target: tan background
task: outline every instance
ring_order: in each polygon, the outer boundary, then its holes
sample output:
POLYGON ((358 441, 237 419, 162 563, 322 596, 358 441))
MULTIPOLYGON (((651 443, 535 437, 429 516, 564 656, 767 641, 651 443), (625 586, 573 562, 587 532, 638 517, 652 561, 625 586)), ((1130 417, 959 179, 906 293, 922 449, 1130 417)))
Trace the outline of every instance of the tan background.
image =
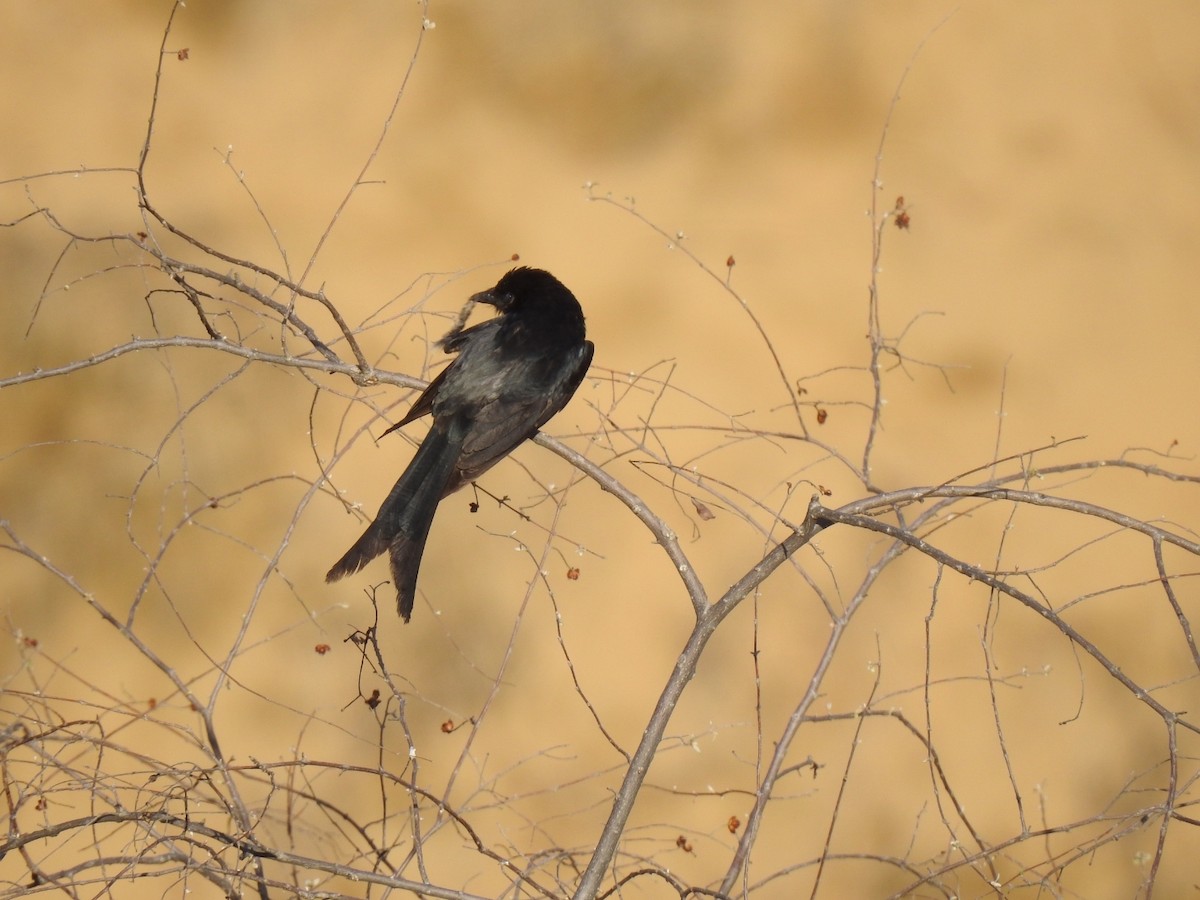
MULTIPOLYGON (((796 431, 780 382, 747 316, 697 266, 630 215, 589 195, 628 202, 721 275, 734 255, 733 284, 767 329, 792 379, 865 363, 873 169, 892 94, 912 63, 882 151, 880 211, 905 196, 913 227, 886 230, 880 287, 884 329, 911 358, 890 376, 874 474, 883 487, 942 482, 1000 456, 1086 434, 1037 464, 1122 455, 1197 474, 1200 312, 1193 273, 1200 243, 1200 8, 1191 2, 1000 3, 439 3, 383 150, 334 228, 329 222, 372 148, 411 57, 421 12, 413 4, 192 3, 179 12, 167 59, 147 184, 152 200, 172 221, 225 252, 301 276, 321 236, 329 234, 304 284, 323 288, 355 325, 382 309, 362 338, 373 360, 414 375, 466 295, 495 281, 510 254, 556 272, 582 299, 597 352, 593 377, 554 426, 669 517, 714 596, 755 561, 765 539, 728 508, 699 523, 620 437, 588 442, 598 426, 637 428, 652 405, 631 373, 651 372, 678 387, 654 411, 654 424, 727 426, 731 413, 760 428, 796 431)), ((229 756, 275 760, 309 757, 375 763, 378 726, 356 697, 360 661, 344 637, 371 620, 363 591, 386 567, 328 588, 320 577, 362 528, 326 493, 299 507, 323 460, 355 438, 332 475, 347 498, 372 512, 409 456, 399 439, 374 446, 348 379, 319 378, 320 394, 296 373, 255 365, 195 407, 239 361, 180 350, 139 356, 1 393, 0 513, 26 542, 123 615, 143 581, 146 559, 201 497, 232 494, 173 541, 137 615, 143 637, 205 693, 274 555, 285 541, 279 576, 268 579, 222 712, 229 756)), ((411 688, 410 722, 429 784, 441 786, 468 733, 442 736, 438 724, 476 716, 502 659, 509 665, 454 798, 467 808, 481 784, 517 801, 476 819, 487 840, 524 849, 586 848, 605 812, 618 761, 571 685, 545 589, 539 586, 509 644, 532 562, 514 552, 510 531, 541 553, 541 532, 488 504, 473 518, 461 501, 443 508, 428 550, 413 624, 381 621, 389 662, 411 688)), ((166 11, 164 4, 6 4, 0 29, 0 177, 137 164, 166 11)), ((547 570, 580 684, 619 743, 631 750, 689 626, 690 608, 661 551, 614 500, 586 482, 573 489, 547 570)), ((1092 816, 1142 772, 1162 786, 1163 729, 1049 630, 1015 607, 1001 609, 995 674, 1010 679, 1003 728, 1031 827, 1092 816)), ((752 612, 747 605, 716 639, 669 732, 683 739, 663 756, 636 816, 632 847, 699 885, 718 879, 729 859, 728 816, 747 815, 756 755, 752 612)), ((197 332, 179 296, 145 294, 160 283, 125 246, 65 244, 41 221, 1 231, 3 375, 82 358, 135 336, 197 332)), ((936 691, 935 731, 982 834, 996 842, 1021 830, 982 676, 986 593, 954 584, 934 621, 933 677, 971 678, 936 691)), ((4 673, 58 661, 61 695, 75 698, 87 682, 134 706, 166 695, 167 685, 69 590, 27 560, 2 556, 0 604, 12 633, 37 637, 38 650, 3 649, 4 673)), ((866 606, 823 688, 822 711, 850 712, 866 701, 881 659, 879 694, 923 724, 924 631, 934 568, 906 559, 866 606)), ((944 851, 919 745, 882 724, 863 733, 833 848, 925 860, 944 851)), ((719 431, 660 431, 658 449, 779 509, 790 481, 828 486, 833 506, 863 493, 846 469, 787 439, 701 455, 724 442, 719 431)), ((758 605, 765 754, 810 677, 829 630, 825 612, 794 570, 770 582, 758 605)), ((824 765, 819 778, 798 775, 767 824, 751 882, 820 849, 852 734, 845 725, 809 726, 793 753, 824 765)), ((1196 678, 1159 593, 1129 589, 1081 608, 1079 624, 1147 685, 1196 678)), ((127 171, 4 183, 3 220, 46 205, 70 228, 92 234, 143 229, 127 171)), ((1061 518, 1023 515, 1001 550, 1008 509, 984 514, 946 544, 971 560, 1029 569, 1105 530, 1066 531, 1061 518)), ((1148 577, 1145 542, 1109 541, 1036 579, 1051 602, 1148 577)), ((1082 485, 1036 485, 1196 528, 1197 489, 1105 473, 1082 485)), ((818 436, 858 460, 870 383, 861 371, 836 371, 804 385, 831 413, 818 436)), ((1131 897, 1144 872, 1134 854, 1153 849, 1153 829, 1070 867, 1062 883, 1081 897, 1131 897)), ((876 542, 829 534, 802 564, 836 600, 851 595, 876 542)), ((883 896, 910 881, 885 865, 857 863, 825 873, 827 896, 883 896)), ((1176 828, 1160 886, 1164 897, 1194 889, 1195 834, 1176 828)), ((469 852, 434 878, 484 893, 497 888, 469 852)), ((487 477, 484 487, 528 503, 538 488, 511 462, 487 477)), ((571 471, 543 449, 527 446, 517 458, 544 481, 563 483, 571 471)), ((758 895, 807 893, 812 871, 803 868, 758 895)), ((1199 709, 1194 679, 1163 693, 1172 708, 1199 709)), ((367 392, 393 422, 408 403, 402 391, 367 392)), ((332 789, 370 809, 378 794, 347 779, 332 789)), ((384 738, 398 770, 407 752, 394 725, 384 738)), ((798 520, 811 487, 803 484, 786 512, 798 520)), ((1184 579, 1180 598, 1195 612, 1195 588, 1184 579)), ((964 876, 963 897, 987 890, 964 876)))

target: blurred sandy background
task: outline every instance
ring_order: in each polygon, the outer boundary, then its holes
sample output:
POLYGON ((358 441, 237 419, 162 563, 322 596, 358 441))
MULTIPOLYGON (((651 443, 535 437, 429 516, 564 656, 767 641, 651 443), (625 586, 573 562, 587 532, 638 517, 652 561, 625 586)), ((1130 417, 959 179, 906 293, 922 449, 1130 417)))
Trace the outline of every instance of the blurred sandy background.
MULTIPOLYGON (((735 413, 761 428, 797 429, 778 377, 748 317, 696 265, 628 213, 591 195, 634 206, 723 277, 733 255, 732 284, 761 320, 792 379, 865 363, 873 169, 892 94, 912 63, 882 151, 879 211, 906 197, 912 228, 886 230, 880 283, 883 327, 914 361, 891 373, 874 474, 884 488, 942 482, 999 456, 1086 434, 1038 464, 1133 456, 1197 475, 1200 316, 1194 271, 1200 240, 1200 8, 1193 2, 1000 3, 433 3, 420 54, 379 157, 331 230, 331 218, 370 153, 411 57, 422 17, 415 3, 200 3, 179 10, 167 58, 148 177, 149 196, 171 221, 223 251, 299 277, 326 236, 304 285, 323 289, 356 326, 372 361, 415 376, 441 357, 427 350, 469 293, 494 283, 511 254, 553 271, 580 296, 597 349, 594 376, 553 426, 668 516, 714 597, 756 560, 765 540, 730 508, 703 522, 626 443, 587 440, 605 421, 633 429, 652 408, 646 392, 614 402, 646 370, 678 387, 654 411, 660 450, 780 509, 788 483, 810 478, 847 503, 863 490, 843 468, 795 441, 721 450, 720 432, 666 429, 684 423, 719 429, 735 413)), ((372 513, 409 456, 403 440, 371 441, 382 429, 349 381, 251 365, 227 356, 182 351, 141 355, 1 392, 0 514, 24 540, 122 616, 140 590, 139 633, 204 696, 263 581, 233 687, 218 701, 228 756, 378 762, 379 727, 355 691, 376 686, 345 637, 371 620, 363 589, 387 576, 383 563, 332 587, 321 576, 363 527, 327 492, 299 506, 333 452, 335 486, 372 513), (174 536, 181 515, 215 495, 224 499, 174 536), (148 560, 171 537, 156 582, 142 585, 148 560)), ((413 624, 402 628, 385 604, 380 628, 390 664, 413 692, 408 714, 428 785, 441 786, 470 729, 443 736, 438 725, 477 716, 501 664, 505 674, 453 798, 466 809, 494 795, 520 798, 475 818, 486 839, 526 853, 554 845, 584 851, 607 811, 620 763, 572 686, 545 586, 538 585, 512 639, 532 565, 508 534, 542 552, 542 532, 488 503, 473 517, 464 499, 444 505, 427 552, 413 624)), ((632 847, 697 885, 719 881, 734 841, 724 824, 749 811, 756 753, 769 753, 829 634, 826 614, 795 570, 770 581, 757 606, 765 747, 755 741, 754 612, 748 604, 725 625, 681 708, 630 833, 632 847)), ((0 29, 0 177, 137 165, 168 4, 5 4, 0 29)), ((631 750, 690 625, 690 607, 660 550, 617 502, 585 481, 572 489, 546 569, 577 678, 616 741, 631 750)), ((1125 785, 1162 786, 1163 727, 1029 614, 1009 606, 997 618, 995 674, 1009 679, 1003 729, 1031 828, 1095 815, 1125 785)), ((86 357, 135 336, 198 332, 182 298, 146 292, 163 284, 126 247, 97 243, 64 252, 64 238, 35 220, 1 230, 3 376, 86 357)), ((25 558, 0 556, 0 605, 13 639, 0 656, 8 687, 146 706, 170 689, 77 595, 25 558)), ((934 734, 984 836, 996 842, 1021 830, 982 675, 986 592, 948 584, 934 626, 933 677, 975 679, 936 691, 934 734)), ((919 744, 885 723, 864 731, 832 848, 922 861, 946 852, 919 744)), ((880 695, 923 724, 924 631, 934 568, 909 559, 871 599, 823 687, 822 712, 851 712, 866 701, 881 659, 880 695)), ((1197 710, 1196 674, 1159 592, 1126 589, 1079 610, 1079 625, 1172 708, 1197 710)), ((797 776, 765 828, 750 883, 820 850, 852 734, 847 723, 809 726, 794 753, 825 765, 819 777, 797 776)), ((5 182, 0 220, 46 205, 71 229, 95 234, 143 229, 128 171, 5 182)), ((970 560, 1023 568, 1046 564, 1102 530, 1066 531, 1062 518, 1023 516, 1002 550, 1006 509, 947 542, 970 560)), ((1107 542, 1038 580, 1051 602, 1150 577, 1146 542, 1107 542)), ((1105 473, 1060 491, 1195 529, 1197 489, 1105 473)), ((1069 896, 1132 897, 1158 826, 1073 863, 1055 884, 1069 896)), ((859 460, 870 381, 858 370, 804 382, 831 415, 814 433, 859 460)), ((833 598, 849 597, 876 542, 831 534, 801 562, 833 598)), ((885 896, 913 880, 893 867, 861 861, 830 867, 823 896, 885 896)), ((449 834, 433 878, 487 894, 498 876, 449 834)), ((1195 891, 1196 834, 1176 826, 1159 884, 1161 897, 1195 891)), ((486 476, 486 489, 531 504, 540 490, 516 463, 486 476)), ((546 450, 528 445, 516 457, 543 482, 564 483, 571 470, 546 450)), ((407 408, 405 392, 375 387, 363 393, 392 422, 407 408)), ((754 895, 807 895, 813 873, 803 867, 754 895)), ((347 778, 324 786, 369 811, 378 791, 347 778)), ((393 724, 384 737, 398 771, 408 752, 393 724)), ((176 697, 159 714, 195 725, 176 697)), ((798 521, 811 487, 802 486, 786 513, 798 521)), ((983 881, 962 876, 961 896, 984 896, 983 881)), ((1196 588, 1183 579, 1180 602, 1196 613, 1196 588)), ((1014 850, 1005 878, 1037 858, 1014 850)), ((550 503, 530 507, 536 524, 550 525, 550 503)), ((64 699, 63 716, 97 715, 64 699)), ((330 339, 330 322, 302 308, 330 339)))

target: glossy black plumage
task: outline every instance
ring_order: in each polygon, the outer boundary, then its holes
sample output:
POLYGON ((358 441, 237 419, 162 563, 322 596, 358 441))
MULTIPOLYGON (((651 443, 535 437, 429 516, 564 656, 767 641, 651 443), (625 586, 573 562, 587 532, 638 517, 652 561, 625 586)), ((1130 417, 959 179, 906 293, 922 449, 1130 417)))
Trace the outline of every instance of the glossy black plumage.
POLYGON ((470 299, 493 306, 499 315, 472 327, 451 332, 441 343, 446 352, 459 354, 424 390, 402 421, 389 428, 389 432, 429 413, 434 418, 429 433, 362 536, 327 573, 329 583, 357 571, 387 550, 401 616, 407 623, 413 609, 419 565, 439 500, 478 477, 532 435, 567 403, 584 377, 593 356, 593 344, 586 340, 584 314, 572 293, 548 272, 521 266, 505 274, 493 288, 470 299))

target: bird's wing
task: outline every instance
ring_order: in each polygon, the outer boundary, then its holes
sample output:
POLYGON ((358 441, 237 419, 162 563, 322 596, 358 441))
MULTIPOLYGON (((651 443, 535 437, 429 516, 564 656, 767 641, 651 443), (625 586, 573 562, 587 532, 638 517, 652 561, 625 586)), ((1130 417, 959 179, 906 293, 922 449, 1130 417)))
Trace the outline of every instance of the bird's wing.
POLYGON ((538 361, 519 361, 506 371, 506 384, 530 383, 541 387, 536 393, 520 394, 504 391, 477 408, 462 447, 455 475, 447 486, 447 494, 475 479, 531 436, 568 402, 587 372, 593 356, 593 344, 585 341, 560 365, 558 376, 548 384, 545 376, 523 380, 515 370, 525 365, 536 366, 538 361))
MULTIPOLYGON (((433 405, 441 388, 447 377, 458 361, 456 358, 428 384, 403 418, 383 432, 382 437, 425 415, 432 412, 433 405)), ((496 329, 497 323, 495 319, 482 322, 458 332, 451 337, 443 340, 440 345, 446 352, 457 353, 466 346, 469 341, 488 341, 496 329)))
POLYGON ((440 372, 425 388, 403 418, 383 432, 382 437, 431 412, 433 402, 451 367, 447 367, 440 372))

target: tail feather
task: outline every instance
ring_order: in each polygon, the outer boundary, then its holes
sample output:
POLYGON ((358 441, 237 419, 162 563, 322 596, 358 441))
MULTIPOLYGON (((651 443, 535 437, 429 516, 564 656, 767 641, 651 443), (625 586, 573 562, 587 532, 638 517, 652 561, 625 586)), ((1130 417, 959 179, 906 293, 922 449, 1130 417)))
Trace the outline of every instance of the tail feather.
POLYGON ((419 533, 415 534, 401 532, 396 535, 389 548, 390 567, 394 584, 397 591, 398 613, 406 623, 410 620, 415 600, 417 577, 433 516, 429 516, 420 522, 414 523, 419 529, 419 533))
POLYGON ((399 613, 407 623, 411 615, 415 598, 417 576, 426 540, 439 502, 445 493, 460 455, 466 429, 456 418, 436 420, 409 466, 400 477, 383 503, 375 519, 358 540, 327 573, 326 582, 332 582, 358 571, 385 551, 389 551, 392 573, 398 596, 399 613))
POLYGON ((387 549, 389 543, 383 535, 382 523, 377 519, 371 523, 359 539, 328 572, 325 579, 328 584, 359 571, 368 563, 387 549))

